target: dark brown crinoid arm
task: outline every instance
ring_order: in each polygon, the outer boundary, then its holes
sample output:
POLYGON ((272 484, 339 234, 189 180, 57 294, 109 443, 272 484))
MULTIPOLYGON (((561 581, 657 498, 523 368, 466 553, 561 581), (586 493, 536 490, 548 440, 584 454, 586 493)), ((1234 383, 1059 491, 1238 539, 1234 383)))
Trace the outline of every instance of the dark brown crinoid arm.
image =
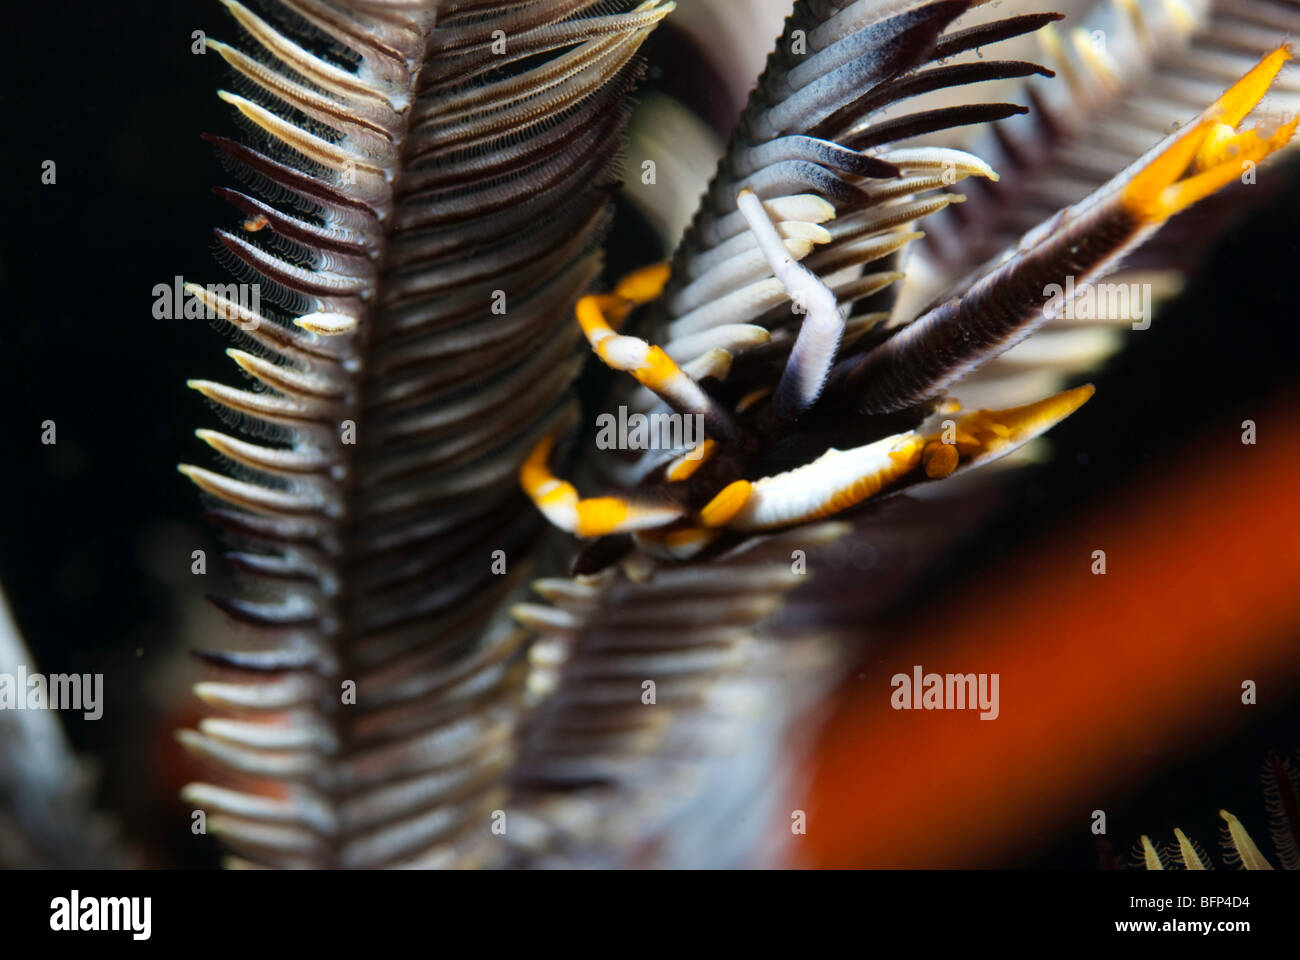
POLYGON ((238 93, 223 93, 251 131, 246 140, 212 139, 250 189, 221 191, 247 220, 217 235, 243 286, 188 288, 190 296, 230 323, 240 346, 228 352, 252 382, 239 389, 202 380, 191 384, 254 439, 204 429, 198 435, 220 454, 225 469, 180 468, 203 490, 236 549, 229 559, 250 584, 245 595, 217 602, 242 627, 239 649, 204 653, 221 672, 196 691, 217 713, 181 739, 221 774, 185 791, 239 860, 274 866, 357 867, 491 863, 503 848, 489 829, 519 710, 523 632, 497 614, 503 600, 521 581, 538 524, 515 485, 514 473, 535 438, 573 423, 569 386, 578 370, 572 304, 597 275, 629 92, 638 76, 637 47, 673 4, 567 0, 525 4, 476 0, 282 0, 262 14, 228 0, 244 38, 238 46, 212 45, 239 74, 238 93))

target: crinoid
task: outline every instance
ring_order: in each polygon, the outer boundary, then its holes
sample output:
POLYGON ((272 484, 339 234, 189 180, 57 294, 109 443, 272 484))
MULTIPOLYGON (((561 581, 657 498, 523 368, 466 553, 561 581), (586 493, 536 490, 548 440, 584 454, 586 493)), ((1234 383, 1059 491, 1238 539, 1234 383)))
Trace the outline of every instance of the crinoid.
POLYGON ((252 54, 213 44, 249 85, 249 97, 222 93, 266 140, 263 150, 214 137, 220 151, 289 214, 246 194, 226 194, 262 234, 217 233, 239 268, 255 271, 289 317, 260 312, 204 287, 189 288, 212 312, 233 322, 255 346, 229 355, 262 389, 242 390, 207 382, 190 383, 222 409, 267 428, 287 446, 264 446, 208 430, 199 435, 239 469, 234 476, 186 466, 181 470, 223 506, 212 512, 244 545, 231 562, 279 589, 268 599, 218 601, 267 641, 257 651, 207 654, 232 676, 199 686, 199 696, 239 717, 207 721, 183 742, 242 777, 279 786, 272 791, 197 784, 187 791, 236 850, 278 865, 359 866, 477 862, 496 846, 480 819, 499 807, 524 670, 518 658, 524 634, 493 614, 527 567, 521 559, 537 531, 513 482, 517 466, 538 435, 574 422, 567 390, 577 371, 569 313, 576 298, 595 279, 628 92, 640 69, 634 54, 643 37, 673 6, 651 0, 611 13, 594 0, 534 4, 287 1, 279 6, 295 30, 344 52, 345 65, 314 53, 241 3, 226 4, 252 41, 252 54))
MULTIPOLYGON (((731 864, 751 861, 782 783, 778 755, 795 717, 813 706, 844 652, 800 587, 819 548, 865 525, 880 524, 1033 440, 1093 396, 1087 384, 969 410, 960 388, 1046 325, 1071 322, 1071 307, 1182 210, 1226 187, 1291 140, 1295 117, 1262 130, 1246 122, 1290 55, 1272 35, 1233 78, 1197 95, 1174 132, 1150 137, 1097 179, 985 265, 928 254, 946 292, 910 315, 895 299, 923 222, 965 199, 954 184, 1001 181, 980 155, 939 142, 1026 111, 961 95, 954 105, 908 107, 915 97, 960 95, 969 84, 1053 76, 1035 62, 986 59, 981 50, 1050 25, 1059 15, 1039 12, 954 27, 973 0, 799 0, 757 84, 695 216, 668 263, 645 267, 593 294, 641 40, 675 5, 594 0, 282 0, 268 17, 226 0, 248 42, 213 45, 241 77, 242 93, 222 93, 253 130, 253 145, 212 139, 260 197, 223 190, 244 219, 242 232, 217 231, 237 273, 259 285, 260 305, 192 284, 187 292, 234 327, 246 345, 228 352, 256 386, 190 385, 268 443, 200 430, 231 469, 181 468, 214 503, 211 513, 238 545, 229 559, 254 584, 250 598, 216 600, 254 641, 243 649, 203 654, 222 674, 196 691, 220 713, 181 738, 223 775, 185 791, 241 864, 326 867, 581 864, 731 864), (634 416, 673 425, 664 448, 645 450, 626 435, 568 458, 580 483, 610 488, 593 498, 556 474, 579 433, 571 385, 585 362, 581 336, 606 366, 630 375, 601 406, 619 424, 634 416), (519 487, 554 526, 588 540, 570 572, 535 582, 546 603, 520 603, 541 525, 519 487)), ((1060 380, 1082 366, 1068 349, 1041 362, 1060 380)), ((1076 69, 1066 76, 1077 99, 1087 94, 1076 69)), ((1039 158, 1022 156, 1016 172, 1031 177, 1039 158)))

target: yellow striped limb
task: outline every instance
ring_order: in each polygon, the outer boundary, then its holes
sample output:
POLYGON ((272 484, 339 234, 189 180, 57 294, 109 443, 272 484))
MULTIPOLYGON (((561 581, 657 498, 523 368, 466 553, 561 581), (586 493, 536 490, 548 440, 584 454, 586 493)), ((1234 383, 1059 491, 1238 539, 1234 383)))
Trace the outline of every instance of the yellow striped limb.
POLYGON ((711 414, 715 405, 696 381, 687 374, 659 347, 638 338, 618 335, 610 325, 611 320, 620 323, 632 305, 631 301, 612 295, 590 295, 579 299, 576 308, 576 315, 587 339, 601 360, 613 369, 630 373, 636 380, 681 413, 694 414, 711 414))
POLYGON ((668 265, 658 264, 631 273, 620 281, 612 294, 583 296, 577 303, 575 313, 586 338, 600 359, 613 369, 629 373, 641 384, 679 413, 705 416, 707 429, 725 439, 733 435, 730 417, 662 348, 635 337, 619 335, 616 331, 632 308, 657 297, 668 280, 668 265))
POLYGON ((743 499, 737 483, 724 490, 700 514, 704 526, 723 526, 744 532, 772 529, 827 517, 852 507, 905 480, 920 479, 913 474, 919 467, 929 480, 942 480, 955 472, 1003 457, 1047 430, 1079 408, 1094 392, 1092 385, 1083 385, 1037 402, 1003 410, 979 410, 953 420, 934 434, 907 432, 850 450, 831 449, 814 461, 793 470, 745 484, 743 499))
POLYGON ((594 348, 598 341, 614 334, 632 308, 653 300, 661 294, 671 274, 668 263, 659 263, 635 270, 622 278, 616 285, 613 294, 584 296, 579 302, 576 311, 579 323, 594 348))
POLYGON ((557 477, 551 472, 548 462, 555 443, 554 435, 547 435, 538 442, 520 468, 519 475, 521 486, 543 514, 553 525, 581 537, 594 537, 650 529, 671 523, 682 516, 682 510, 671 504, 647 504, 616 496, 582 499, 572 484, 557 477))
POLYGON ((727 486, 699 511, 696 525, 668 530, 650 530, 639 533, 636 538, 639 546, 652 555, 678 560, 689 559, 710 545, 718 538, 720 529, 726 526, 748 501, 753 485, 746 480, 737 480, 727 486))
POLYGON ((753 485, 748 481, 741 479, 730 484, 716 495, 699 513, 700 522, 707 528, 718 528, 727 525, 745 505, 751 496, 753 485))
POLYGON ((920 462, 924 442, 919 435, 909 432, 888 437, 869 445, 844 451, 832 448, 816 460, 793 470, 754 481, 740 509, 725 522, 731 529, 748 532, 777 528, 827 517, 863 502, 913 470, 920 462))
POLYGON ((675 482, 687 480, 711 457, 716 450, 717 444, 711 439, 705 438, 702 442, 685 454, 671 462, 665 469, 664 478, 669 482, 675 482))

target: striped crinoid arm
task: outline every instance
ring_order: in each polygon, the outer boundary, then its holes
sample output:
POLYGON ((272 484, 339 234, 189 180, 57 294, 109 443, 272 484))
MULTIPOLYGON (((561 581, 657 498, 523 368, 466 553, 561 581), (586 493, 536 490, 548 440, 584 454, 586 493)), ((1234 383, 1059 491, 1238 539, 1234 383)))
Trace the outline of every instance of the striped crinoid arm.
POLYGON ((1112 271, 1177 214, 1236 181, 1242 173, 1288 145, 1297 127, 1297 116, 1271 129, 1237 127, 1252 113, 1291 54, 1285 44, 1270 52, 1184 128, 1162 139, 1145 154, 1079 202, 1060 211, 1022 237, 1017 245, 958 283, 955 294, 859 358, 843 361, 833 373, 833 389, 858 409, 879 414, 903 410, 943 394, 947 388, 1002 355, 1053 320, 1068 313, 1074 301, 1112 271))
MULTIPOLYGON (((1061 208, 1077 202, 1134 161, 1175 126, 1188 122, 1219 92, 1287 38, 1300 33, 1300 4, 1283 0, 1101 0, 1078 23, 1044 30, 1039 36, 1044 62, 1056 67, 1061 82, 1051 84, 1028 78, 1021 94, 1037 106, 1033 115, 1004 120, 968 139, 969 147, 1007 175, 997 184, 978 184, 970 191, 967 205, 944 212, 942 227, 928 237, 923 249, 943 280, 956 281, 962 273, 1015 242, 1022 233, 1061 208)), ((1300 76, 1292 65, 1278 74, 1259 113, 1275 125, 1300 107, 1300 76)), ((1178 265, 1187 264, 1194 235, 1172 228, 1145 245, 1140 259, 1145 264, 1171 259, 1178 265)), ((1247 183, 1224 191, 1216 201, 1245 207, 1267 192, 1247 183)))
POLYGON ((1273 751, 1267 756, 1262 776, 1263 792, 1269 819, 1269 829, 1278 860, 1284 870, 1300 870, 1300 750, 1296 750, 1293 760, 1273 751))
POLYGON ((211 44, 237 73, 239 93, 222 93, 252 132, 247 142, 210 138, 250 189, 220 191, 244 217, 241 228, 216 231, 222 251, 246 286, 186 288, 213 315, 228 322, 240 345, 227 352, 253 383, 240 388, 200 380, 190 384, 254 437, 200 430, 227 468, 180 467, 203 491, 235 546, 229 560, 248 583, 245 596, 215 600, 241 628, 240 649, 204 652, 217 674, 196 691, 217 713, 180 737, 220 775, 185 791, 242 865, 328 867, 490 864, 502 849, 490 830, 521 704, 523 632, 494 613, 523 576, 539 525, 515 485, 515 472, 538 435, 563 429, 575 416, 568 390, 581 362, 571 317, 574 302, 597 275, 629 92, 641 71, 635 51, 672 2, 412 0, 281 0, 262 12, 225 0, 244 36, 239 45, 211 44))
MULTIPOLYGON (((890 287, 904 275, 895 270, 896 255, 922 235, 912 225, 965 198, 947 188, 969 177, 997 179, 993 168, 972 154, 942 148, 909 146, 932 134, 1025 112, 1024 105, 981 102, 968 85, 1050 72, 1034 62, 986 59, 949 65, 947 58, 1035 30, 1060 16, 1049 13, 1002 19, 964 30, 949 29, 954 20, 979 3, 966 1, 877 3, 826 0, 795 5, 697 213, 673 257, 671 281, 647 329, 678 362, 701 364, 708 351, 722 349, 737 353, 763 344, 740 364, 765 363, 790 350, 799 322, 784 284, 773 273, 736 200, 742 188, 753 191, 774 221, 786 252, 828 283, 843 314, 865 301, 887 307, 890 287), (910 104, 919 95, 947 90, 958 93, 959 105, 933 109, 910 104)), ((843 340, 858 340, 883 318, 882 312, 859 313, 833 341, 820 343, 808 326, 798 352, 803 359, 826 358, 843 340)), ((808 405, 810 384, 799 394, 797 365, 779 388, 776 403, 785 417, 808 405)), ((630 398, 639 410, 651 408, 645 393, 630 398)))
MULTIPOLYGON (((1300 5, 1292 2, 1195 0, 1105 0, 1094 5, 1078 23, 1047 27, 1039 36, 1044 62, 1057 68, 1058 82, 1028 77, 1019 96, 1036 106, 1032 115, 1008 118, 966 137, 962 144, 1005 174, 1000 181, 972 183, 965 204, 938 213, 924 242, 918 246, 900 293, 899 318, 910 319, 981 263, 1016 245, 1023 232, 1094 192, 1176 127, 1191 121, 1220 90, 1300 29, 1300 5)), ((1081 308, 1054 319, 1032 340, 1011 351, 965 383, 966 397, 979 403, 1018 403, 1099 366, 1124 345, 1123 327, 1146 330, 1160 302, 1180 290, 1182 276, 1196 266, 1229 221, 1266 202, 1288 178, 1273 171, 1260 177, 1252 169, 1199 207, 1195 217, 1172 219, 1128 258, 1103 292, 1081 308)), ((1281 69, 1256 113, 1263 127, 1277 127, 1300 108, 1300 75, 1292 64, 1281 69)))
MULTIPOLYGON (((742 756, 755 765, 731 779, 751 783, 768 755, 742 738, 707 735, 732 719, 706 692, 759 681, 764 667, 736 659, 720 627, 742 627, 741 637, 815 642, 863 604, 880 609, 882 589, 906 590, 906 577, 838 580, 847 594, 807 605, 781 599, 818 567, 829 547, 818 539, 832 516, 851 521, 832 530, 888 534, 899 510, 903 537, 925 541, 926 520, 951 528, 953 513, 975 513, 979 504, 954 505, 944 491, 971 491, 953 480, 1010 455, 1080 408, 1094 393, 1087 384, 999 409, 968 409, 961 403, 963 382, 1033 335, 1179 213, 1236 180, 1242 162, 1259 163, 1288 143, 1297 120, 1263 131, 1243 126, 1287 58, 1281 47, 1203 100, 1201 112, 1093 191, 1027 232, 1007 254, 973 272, 915 320, 891 314, 878 294, 904 274, 885 260, 918 236, 911 224, 954 203, 945 188, 964 177, 995 177, 982 158, 925 142, 965 123, 982 123, 1020 111, 1012 105, 975 103, 911 110, 911 97, 952 86, 1039 73, 1040 67, 1014 61, 942 62, 953 56, 1049 24, 1054 14, 1031 14, 964 28, 953 25, 965 2, 797 2, 696 216, 670 263, 631 273, 609 293, 582 298, 575 317, 602 362, 629 375, 607 423, 630 456, 612 455, 607 434, 595 466, 616 489, 590 498, 550 471, 551 438, 539 442, 520 474, 521 484, 551 522, 591 542, 576 556, 573 583, 539 588, 552 606, 524 607, 520 617, 545 637, 534 656, 531 694, 543 701, 530 723, 519 766, 539 851, 590 848, 585 828, 598 821, 655 863, 690 863, 674 841, 724 791, 712 789, 716 772, 742 756), (680 701, 641 700, 660 665, 702 672, 680 701), (676 416, 682 431, 660 449, 637 441, 629 418, 638 414, 676 416), (663 777, 644 779, 647 754, 664 771, 673 745, 694 765, 671 802, 663 802, 663 777), (763 574, 747 581, 730 564, 770 538, 779 544, 763 574), (629 826, 620 813, 650 810, 643 821, 629 826)), ((767 704, 805 705, 830 668, 822 658, 804 674, 789 668, 767 704)), ((715 843, 746 822, 731 810, 716 821, 715 843)), ((761 744, 769 734, 756 723, 748 730, 761 744)), ((887 565, 904 551, 881 551, 887 565)))
POLYGON ((774 631, 769 618, 804 577, 790 562, 791 553, 834 541, 845 532, 843 524, 830 523, 788 534, 752 539, 742 548, 705 566, 659 569, 642 557, 593 577, 540 579, 533 587, 548 603, 519 604, 513 613, 539 636, 530 651, 529 695, 539 704, 523 733, 512 808, 518 829, 517 864, 554 866, 717 867, 750 864, 784 798, 779 755, 793 745, 787 733, 836 676, 838 652, 824 631, 774 631))

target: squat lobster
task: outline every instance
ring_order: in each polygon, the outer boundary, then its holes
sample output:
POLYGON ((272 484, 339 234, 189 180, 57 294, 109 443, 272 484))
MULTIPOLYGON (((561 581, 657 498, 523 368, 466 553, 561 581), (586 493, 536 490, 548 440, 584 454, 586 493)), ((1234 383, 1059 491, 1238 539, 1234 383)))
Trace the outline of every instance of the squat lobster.
MULTIPOLYGON (((647 471, 637 492, 587 499, 548 469, 554 435, 540 440, 520 470, 521 485, 552 523, 583 538, 630 533, 648 553, 679 559, 693 556, 727 531, 740 535, 787 527, 839 513, 874 497, 937 480, 1007 455, 1078 409, 1095 391, 1087 384, 1026 405, 967 413, 945 395, 951 385, 1037 331, 1056 314, 1034 295, 1046 278, 1078 273, 1083 288, 1101 277, 1170 217, 1236 179, 1241 163, 1261 160, 1288 143, 1300 123, 1297 116, 1268 135, 1236 128, 1260 100, 1291 53, 1285 44, 1267 55, 1185 129, 1172 135, 1100 189, 1023 238, 1018 248, 971 281, 962 295, 936 306, 904 328, 863 350, 857 343, 874 318, 856 318, 850 331, 835 290, 798 259, 832 234, 818 225, 836 212, 816 196, 793 196, 762 202, 750 188, 740 189, 735 204, 749 231, 726 242, 727 258, 716 255, 708 270, 750 278, 765 267, 774 277, 736 291, 736 304, 770 295, 775 281, 804 316, 773 388, 770 362, 782 341, 740 355, 748 375, 736 376, 729 347, 760 327, 729 326, 744 308, 700 312, 700 278, 673 294, 680 316, 667 328, 674 339, 667 349, 615 332, 633 309, 659 297, 670 280, 667 264, 645 268, 624 278, 611 294, 582 297, 575 312, 591 346, 607 365, 631 375, 675 413, 703 417, 707 439, 675 460, 647 471), (683 368, 671 354, 695 357, 683 368)), ((888 154, 895 173, 942 164, 995 178, 987 165, 958 151, 933 148, 888 154)), ((866 190, 867 199, 888 199, 942 182, 926 176, 866 190)), ((918 235, 886 228, 870 238, 874 258, 918 235)))
MULTIPOLYGON (((735 415, 660 347, 616 332, 632 310, 659 297, 670 278, 667 263, 643 268, 624 277, 610 294, 584 296, 574 312, 593 350, 610 368, 628 373, 678 414, 703 416, 708 438, 661 469, 658 489, 583 499, 572 484, 555 476, 547 465, 556 440, 550 433, 538 442, 520 469, 520 484, 551 523, 582 538, 630 533, 650 553, 682 560, 712 543, 723 529, 747 534, 795 525, 842 512, 884 491, 946 476, 1011 452, 1073 412, 1094 393, 1088 384, 1032 404, 1000 411, 982 411, 919 426, 849 450, 829 449, 808 464, 750 481, 743 474, 762 436, 771 434, 774 425, 793 426, 796 418, 816 405, 844 331, 844 319, 829 286, 790 256, 766 210, 753 192, 745 189, 736 200, 765 259, 805 317, 775 390, 745 397, 735 415)), ((960 409, 951 402, 938 407, 934 416, 946 417, 960 409)))

